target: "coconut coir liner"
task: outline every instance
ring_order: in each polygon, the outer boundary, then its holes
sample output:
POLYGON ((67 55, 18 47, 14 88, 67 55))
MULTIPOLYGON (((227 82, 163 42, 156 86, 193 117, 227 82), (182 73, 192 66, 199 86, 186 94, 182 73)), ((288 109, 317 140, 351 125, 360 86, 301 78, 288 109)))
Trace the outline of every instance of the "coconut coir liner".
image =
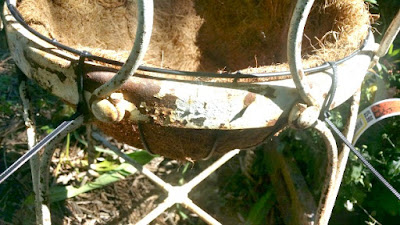
MULTIPOLYGON (((199 1, 179 0, 155 0, 154 21, 151 42, 145 58, 145 64, 172 69, 195 71, 232 71, 259 68, 260 72, 267 66, 286 63, 286 44, 290 18, 296 1, 288 0, 276 0, 272 1, 260 0, 245 1, 241 0, 203 0, 199 1)), ((43 34, 60 42, 75 48, 122 61, 126 59, 132 46, 136 30, 136 1, 122 0, 24 0, 19 2, 18 8, 28 23, 43 34)), ((342 58, 359 47, 369 28, 369 14, 362 0, 316 0, 306 26, 303 44, 304 63, 310 66, 342 58)))

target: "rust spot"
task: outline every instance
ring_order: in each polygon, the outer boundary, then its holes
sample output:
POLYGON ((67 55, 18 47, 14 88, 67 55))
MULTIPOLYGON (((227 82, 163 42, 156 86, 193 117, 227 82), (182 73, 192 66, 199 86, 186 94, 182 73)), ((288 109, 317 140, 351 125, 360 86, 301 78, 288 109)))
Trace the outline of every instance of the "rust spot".
MULTIPOLYGON (((148 105, 155 100, 154 95, 158 94, 161 88, 159 81, 153 79, 149 79, 138 77, 132 77, 125 82, 122 86, 120 90, 125 94, 126 100, 130 101, 136 105, 140 105, 141 102, 146 102, 147 106, 148 105)), ((102 84, 103 84, 110 80, 116 73, 111 71, 92 71, 88 72, 84 80, 85 89, 92 91, 102 84)))
POLYGON ((190 120, 190 122, 191 122, 196 125, 200 127, 203 126, 204 122, 206 119, 205 117, 198 117, 200 118, 195 118, 190 120))
POLYGON ((275 125, 277 121, 277 119, 275 119, 267 121, 267 127, 271 127, 275 125))
MULTIPOLYGON (((145 102, 148 107, 154 107, 155 105, 167 108, 173 109, 177 108, 175 102, 177 98, 176 96, 170 94, 165 96, 160 99, 155 97, 161 89, 160 85, 160 81, 154 79, 150 79, 139 77, 132 77, 123 84, 120 90, 124 93, 125 98, 136 105, 140 105, 140 103, 145 102)), ((87 73, 86 77, 84 79, 84 83, 85 89, 92 92, 101 85, 105 83, 113 77, 117 73, 112 71, 92 71, 87 73)))
POLYGON ((118 140, 125 143, 139 148, 143 148, 143 140, 147 143, 149 148, 153 153, 165 156, 168 158, 183 160, 189 158, 197 160, 205 157, 214 144, 216 135, 218 132, 218 145, 215 150, 215 154, 220 155, 236 148, 240 148, 245 149, 256 145, 262 142, 269 136, 273 134, 282 128, 282 124, 277 123, 277 127, 270 127, 253 129, 237 130, 219 130, 221 131, 202 129, 193 129, 169 127, 165 127, 150 123, 142 123, 141 130, 143 134, 143 139, 141 140, 137 123, 127 120, 127 115, 122 122, 114 123, 105 123, 95 120, 95 124, 106 134, 112 136, 118 140))
POLYGON ((173 95, 169 94, 166 94, 161 100, 160 104, 165 107, 170 109, 174 109, 173 110, 177 108, 176 103, 177 97, 173 95))
POLYGON ((243 108, 229 121, 232 122, 242 117, 244 113, 247 109, 248 107, 247 106, 243 108))
POLYGON ((305 74, 304 74, 303 70, 299 69, 297 72, 300 78, 300 79, 304 79, 305 74))
POLYGON ((55 70, 47 69, 49 71, 56 74, 60 81, 63 82, 65 81, 67 77, 61 72, 55 70))
MULTIPOLYGON (((161 84, 159 80, 140 77, 132 77, 123 84, 120 90, 124 94, 124 98, 128 101, 136 105, 141 113, 148 115, 153 118, 153 122, 162 125, 164 120, 166 122, 167 117, 173 111, 177 109, 176 101, 177 97, 172 94, 167 94, 160 98, 156 97, 161 89, 161 84)), ((84 80, 84 85, 86 90, 93 91, 100 85, 105 83, 113 77, 117 73, 113 71, 89 71, 84 80)), ((177 121, 172 122, 177 125, 177 121)))
POLYGON ((249 92, 245 97, 243 102, 244 106, 244 107, 248 107, 249 105, 255 101, 256 97, 257 96, 253 93, 249 92))

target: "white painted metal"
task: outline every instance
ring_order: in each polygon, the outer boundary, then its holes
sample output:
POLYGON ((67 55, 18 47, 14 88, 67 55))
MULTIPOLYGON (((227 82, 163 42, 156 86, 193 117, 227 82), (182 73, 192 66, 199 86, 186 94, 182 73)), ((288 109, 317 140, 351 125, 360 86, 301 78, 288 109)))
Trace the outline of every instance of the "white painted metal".
MULTIPOLYGON (((161 88, 160 92, 154 95, 155 99, 170 94, 176 97, 175 108, 170 110, 171 114, 166 120, 160 121, 160 125, 165 126, 199 129, 219 129, 224 130, 272 127, 278 119, 287 117, 289 110, 300 98, 292 79, 256 83, 220 83, 209 84, 202 82, 193 82, 189 83, 172 80, 158 80, 134 76, 129 78, 127 82, 139 84, 146 82, 156 82, 161 88), (254 95, 254 101, 247 106, 244 101, 248 95, 254 95), (201 119, 203 123, 193 122, 201 119)), ((36 81, 43 88, 48 90, 53 94, 72 104, 78 104, 78 98, 76 76, 72 63, 79 57, 60 50, 38 38, 22 27, 5 8, 5 19, 8 41, 13 58, 21 70, 30 78, 36 81), (64 74, 61 80, 59 74, 64 74)), ((333 103, 336 107, 350 98, 360 85, 368 68, 371 58, 366 52, 373 49, 374 40, 371 34, 362 52, 338 66, 338 88, 333 103)), ((326 71, 307 76, 307 81, 312 87, 312 96, 323 96, 329 91, 331 84, 331 68, 326 71)), ((131 113, 135 113, 141 107, 155 111, 161 109, 151 108, 147 105, 133 105, 131 113)))

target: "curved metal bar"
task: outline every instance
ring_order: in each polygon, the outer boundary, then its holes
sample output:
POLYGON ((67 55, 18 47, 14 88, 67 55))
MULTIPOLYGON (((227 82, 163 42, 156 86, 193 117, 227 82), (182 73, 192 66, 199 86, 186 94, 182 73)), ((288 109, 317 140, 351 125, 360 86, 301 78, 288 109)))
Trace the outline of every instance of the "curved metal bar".
POLYGON ((310 88, 304 79, 305 75, 304 71, 301 57, 301 53, 302 39, 305 25, 312 6, 315 0, 298 0, 290 22, 287 44, 287 53, 288 61, 293 80, 300 95, 303 100, 306 104, 318 106, 316 99, 311 96, 310 92, 310 88))
POLYGON ((376 53, 376 54, 378 57, 382 57, 387 54, 388 50, 396 37, 400 30, 400 10, 399 10, 387 29, 376 53))
POLYGON ((143 130, 143 126, 141 122, 137 122, 139 123, 137 124, 139 133, 140 140, 142 144, 144 149, 148 152, 152 154, 154 154, 150 148, 148 143, 145 137, 143 130))
MULTIPOLYGON (((19 92, 23 107, 23 118, 25 123, 26 131, 28 142, 28 149, 32 149, 37 143, 36 129, 35 122, 33 114, 33 110, 30 96, 27 89, 27 77, 23 75, 21 71, 19 71, 19 92)), ((46 205, 42 204, 43 200, 41 188, 40 183, 40 154, 36 154, 29 160, 31 169, 32 183, 35 199, 35 208, 36 224, 43 225, 46 221, 50 221, 50 217, 49 211, 46 205)))
POLYGON ((219 133, 217 132, 214 139, 214 142, 211 149, 208 152, 206 156, 207 157, 205 157, 201 160, 207 160, 211 158, 214 154, 219 142, 218 143, 219 137, 219 133))
POLYGON ((338 152, 336 142, 334 137, 332 133, 325 123, 320 120, 318 120, 314 128, 323 138, 327 149, 327 161, 328 159, 327 168, 327 172, 323 187, 321 192, 321 196, 319 202, 315 218, 315 224, 322 225, 327 225, 329 221, 336 198, 336 192, 334 192, 335 183, 337 174, 338 152))
POLYGON ((129 77, 135 73, 142 61, 149 45, 150 41, 153 23, 153 10, 154 12, 153 0, 138 0, 138 23, 134 45, 129 56, 127 60, 120 70, 111 80, 99 87, 93 92, 93 96, 99 98, 104 97, 110 94, 114 91, 118 89, 129 77))
MULTIPOLYGON (((359 90, 353 95, 350 110, 350 114, 344 132, 344 134, 348 140, 352 140, 353 138, 356 125, 360 99, 361 94, 361 90, 359 90)), ((348 147, 344 144, 342 144, 342 149, 340 152, 338 159, 337 171, 334 185, 331 192, 333 196, 337 196, 339 192, 340 187, 346 167, 350 151, 349 147, 348 147)), ((335 202, 330 202, 331 206, 328 206, 331 208, 335 207, 334 206, 335 202)))

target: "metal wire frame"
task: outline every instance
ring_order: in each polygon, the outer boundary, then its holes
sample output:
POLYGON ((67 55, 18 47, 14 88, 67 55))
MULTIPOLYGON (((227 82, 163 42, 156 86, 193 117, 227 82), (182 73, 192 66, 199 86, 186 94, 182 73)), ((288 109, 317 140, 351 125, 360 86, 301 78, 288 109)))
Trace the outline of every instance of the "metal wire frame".
MULTIPOLYGON (((335 203, 335 199, 339 192, 340 187, 346 167, 350 151, 350 149, 344 144, 342 144, 338 157, 337 169, 336 174, 335 181, 332 188, 330 189, 330 193, 332 201, 327 202, 325 206, 326 210, 331 212, 334 207, 335 203)), ((353 139, 354 132, 356 124, 359 107, 359 103, 361 94, 361 90, 358 90, 352 97, 350 108, 350 112, 348 120, 346 125, 344 129, 344 136, 349 140, 353 139)))
MULTIPOLYGON (((49 223, 47 221, 51 221, 50 216, 50 212, 46 204, 43 204, 43 198, 41 186, 40 167, 40 157, 38 153, 29 160, 31 172, 32 180, 32 184, 35 197, 35 204, 36 224, 40 225, 49 223)), ((27 89, 27 78, 19 70, 19 93, 23 108, 23 118, 25 123, 28 145, 28 149, 32 149, 36 144, 37 140, 35 123, 33 115, 33 111, 30 96, 27 89)))
MULTIPOLYGON (((323 112, 329 110, 330 104, 319 106, 321 96, 312 96, 311 89, 306 80, 301 57, 301 46, 304 28, 314 0, 298 0, 291 20, 290 25, 287 43, 288 47, 287 52, 290 70, 297 89, 303 101, 309 106, 318 107, 321 111, 321 107, 324 107, 323 112)), ((339 165, 333 164, 334 162, 328 157, 328 162, 332 163, 331 168, 328 172, 329 180, 328 177, 324 188, 325 192, 322 193, 315 220, 315 224, 328 224, 329 220, 342 179, 344 170, 347 162, 349 152, 349 148, 344 145, 340 158, 339 165)), ((390 25, 375 54, 374 61, 370 64, 371 68, 378 59, 386 54, 389 47, 400 30, 400 9, 396 16, 390 25)), ((318 120, 314 128, 317 129, 325 141, 328 151, 335 151, 336 143, 332 133, 327 126, 334 130, 337 129, 330 124, 326 124, 318 120)), ((351 110, 351 115, 346 136, 351 139, 354 132, 355 121, 357 109, 353 109, 358 106, 360 94, 359 91, 353 97, 353 104, 351 110)), ((384 179, 380 180, 399 198, 397 191, 392 188, 384 179)), ((378 172, 374 173, 375 169, 368 167, 378 178, 382 176, 378 172)), ((365 165, 369 164, 366 160, 361 157, 359 158, 365 165)), ((330 63, 335 73, 335 63, 330 63)), ((331 88, 330 92, 335 91, 335 88, 331 88)), ((333 96, 328 96, 331 102, 333 96)), ((325 117, 325 122, 328 122, 325 117)))
MULTIPOLYGON (((55 138, 45 145, 45 149, 42 155, 38 154, 34 154, 29 160, 31 169, 32 182, 35 199, 35 205, 36 225, 51 224, 50 210, 48 206, 48 190, 50 161, 55 150, 55 144, 59 143, 69 132, 80 127, 83 123, 83 117, 78 117, 74 125, 63 131, 55 138)), ((19 82, 19 92, 23 107, 23 116, 25 123, 28 141, 28 149, 32 149, 37 144, 36 129, 31 102, 30 95, 28 91, 26 82, 27 78, 20 71, 19 82)))
POLYGON ((310 92, 310 88, 304 79, 305 75, 302 63, 301 54, 301 49, 304 30, 305 25, 312 6, 315 0, 298 0, 290 22, 287 43, 287 54, 290 70, 297 89, 302 99, 310 106, 316 106, 318 103, 314 96, 311 96, 310 92))
MULTIPOLYGON (((303 68, 301 56, 301 49, 304 30, 305 25, 312 6, 315 0, 298 0, 294 11, 291 20, 288 34, 287 47, 287 53, 290 70, 297 89, 303 100, 310 106, 318 106, 318 101, 317 96, 312 96, 310 92, 310 88, 305 78, 305 72, 308 72, 303 68)), ((386 54, 390 46, 393 42, 400 29, 400 9, 386 31, 386 32, 378 48, 375 53, 375 59, 371 66, 371 67, 376 63, 378 59, 386 54)))
POLYGON ((329 221, 333 207, 326 207, 329 203, 333 202, 334 204, 337 195, 332 195, 332 189, 335 185, 337 170, 338 154, 336 142, 334 136, 324 122, 318 120, 313 128, 320 134, 324 141, 327 151, 327 168, 326 177, 321 191, 321 195, 314 220, 315 224, 322 225, 327 225, 329 221))

